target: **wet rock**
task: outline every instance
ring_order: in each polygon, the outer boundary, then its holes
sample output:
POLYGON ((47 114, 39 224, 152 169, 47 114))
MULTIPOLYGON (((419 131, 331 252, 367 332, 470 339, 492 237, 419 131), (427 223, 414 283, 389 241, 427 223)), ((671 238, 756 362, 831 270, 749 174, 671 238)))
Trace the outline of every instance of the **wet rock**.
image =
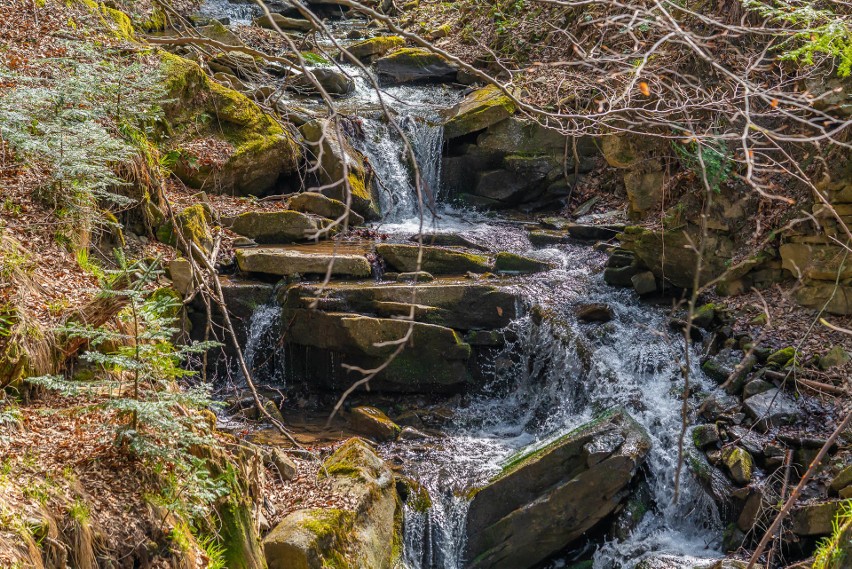
POLYGON ((529 567, 567 546, 615 510, 624 496, 624 492, 650 448, 649 439, 642 429, 623 410, 614 410, 537 450, 520 453, 509 461, 503 472, 483 487, 474 491, 467 519, 467 545, 465 555, 468 567, 475 569, 503 567, 529 567))
POLYGON ((422 246, 422 260, 418 268, 419 246, 398 244, 379 244, 376 248, 377 253, 391 266, 401 272, 413 272, 421 270, 434 274, 442 274, 461 275, 467 272, 484 273, 491 270, 491 262, 486 256, 437 247, 422 246))
MULTIPOLYGON (((433 310, 417 311, 414 317, 419 321, 460 330, 496 330, 506 326, 517 317, 516 307, 520 299, 509 289, 486 284, 472 283, 435 283, 418 283, 415 288, 408 284, 365 284, 331 283, 321 289, 320 307, 327 302, 336 312, 343 309, 366 314, 375 314, 394 305, 399 305, 409 309, 413 298, 416 305, 429 307, 433 310)), ((306 308, 320 296, 320 287, 305 284, 289 288, 280 300, 289 308, 306 308)))
POLYGON ((232 245, 236 248, 248 248, 255 247, 259 244, 252 239, 242 236, 238 236, 233 240, 232 245))
POLYGON ((364 224, 364 218, 359 214, 347 207, 345 203, 335 199, 330 198, 318 192, 302 192, 292 197, 288 202, 288 206, 291 210, 314 214, 326 218, 334 220, 340 218, 348 213, 350 226, 360 226, 364 224))
POLYGON ((698 307, 695 311, 692 322, 694 325, 704 329, 709 329, 713 323, 716 317, 716 312, 717 308, 714 304, 710 303, 698 307))
POLYGON ((544 247, 569 243, 570 239, 568 235, 559 231, 545 230, 534 230, 529 232, 528 236, 532 244, 537 247, 544 247))
POLYGON ((237 264, 241 271, 248 273, 258 273, 282 276, 290 276, 311 274, 318 275, 325 275, 331 266, 331 276, 369 277, 371 273, 371 267, 365 256, 353 254, 309 253, 281 248, 256 248, 254 249, 237 249, 236 254, 237 264))
POLYGON ((653 272, 649 271, 645 271, 634 274, 631 278, 630 281, 633 288, 640 296, 651 294, 657 291, 656 279, 653 272))
POLYGON ((277 13, 272 13, 271 17, 265 15, 254 19, 252 24, 265 29, 275 29, 276 26, 283 30, 288 30, 306 32, 314 30, 314 25, 309 20, 298 18, 290 18, 277 13))
POLYGON ((588 322, 609 322, 613 316, 612 309, 606 304, 597 303, 595 304, 591 304, 579 306, 576 311, 577 318, 581 321, 588 322))
POLYGON ((444 139, 451 139, 484 129, 511 116, 515 111, 515 104, 505 93, 495 86, 489 85, 470 93, 460 102, 448 112, 446 121, 444 125, 444 139))
POLYGON ((792 524, 792 531, 799 536, 808 536, 827 535, 832 533, 834 520, 844 503, 842 500, 810 504, 794 508, 791 512, 790 517, 792 524))
POLYGON ((759 379, 755 379, 746 384, 743 389, 743 398, 746 399, 774 388, 772 384, 766 381, 759 379))
POLYGON ((703 417, 710 421, 715 421, 722 415, 729 415, 737 412, 740 408, 740 399, 735 396, 726 394, 722 392, 710 394, 703 402, 700 407, 700 412, 703 417))
POLYGON ((494 270, 499 273, 531 273, 547 271, 555 267, 553 264, 548 262, 508 252, 501 252, 496 255, 494 270))
POLYGON ((624 225, 598 225, 575 223, 568 223, 563 229, 567 231, 571 237, 579 240, 594 241, 600 240, 603 241, 611 239, 624 230, 624 225))
POLYGON ((420 440, 424 440, 430 438, 430 436, 410 426, 405 426, 401 431, 399 435, 399 439, 409 441, 420 440))
POLYGON ((462 235, 457 233, 424 233, 426 234, 412 236, 410 240, 430 246, 457 247, 463 247, 471 249, 485 250, 482 246, 462 235))
POLYGON ((738 447, 729 447, 723 450, 722 457, 724 464, 733 480, 739 484, 747 484, 751 479, 753 474, 754 464, 753 458, 749 452, 738 447))
POLYGON ((605 268, 603 277, 605 282, 613 286, 628 287, 632 287, 633 283, 632 278, 642 271, 635 265, 629 265, 631 266, 613 267, 609 267, 605 268))
MULTIPOLYGON (((340 366, 344 363, 366 369, 372 369, 383 364, 396 349, 395 342, 408 335, 410 323, 403 320, 301 309, 286 309, 281 317, 288 325, 286 337, 293 362, 293 373, 298 374, 300 379, 321 384, 332 389, 345 388, 362 376, 356 372, 348 373, 340 366), (293 350, 296 345, 312 349, 298 353, 293 350)), ((409 341, 411 343, 371 380, 370 385, 374 390, 401 393, 444 392, 456 390, 471 380, 467 362, 471 355, 471 347, 462 341, 458 334, 451 328, 414 322, 409 341)))
POLYGON ((328 95, 347 95, 351 93, 355 90, 355 80, 339 70, 327 68, 316 68, 305 72, 293 78, 289 86, 298 91, 303 91, 312 92, 316 90, 314 80, 328 95))
POLYGON ((338 566, 344 561, 347 566, 391 569, 393 562, 393 546, 401 537, 395 519, 397 508, 396 490, 392 473, 386 464, 360 439, 350 439, 325 462, 323 471, 328 473, 332 491, 336 494, 347 496, 348 502, 353 504, 352 509, 316 508, 298 510, 285 517, 263 541, 264 552, 269 569, 316 568, 338 566))
POLYGON ((790 424, 798 414, 798 408, 794 400, 787 394, 774 388, 743 400, 743 405, 746 412, 755 422, 756 426, 763 431, 776 426, 790 424))
POLYGON ((696 426, 693 428, 692 433, 693 442, 697 448, 702 449, 712 444, 716 443, 720 440, 718 427, 714 424, 705 424, 696 426))
POLYGON ((449 62, 441 56, 423 48, 401 48, 377 60, 375 64, 375 69, 381 81, 387 83, 431 82, 452 81, 456 73, 456 68, 449 62))
POLYGON ((415 272, 406 272, 398 274, 396 278, 397 282, 428 282, 436 280, 432 274, 425 271, 419 271, 415 272))
POLYGON ((298 473, 297 467, 294 461, 282 450, 278 448, 271 448, 266 455, 266 464, 274 468, 283 481, 287 481, 295 479, 298 473))
POLYGON ((283 210, 279 211, 252 211, 241 214, 233 218, 223 218, 223 225, 240 235, 247 237, 264 244, 279 244, 305 240, 316 234, 323 227, 323 222, 317 218, 297 211, 283 210))
POLYGON ((464 341, 472 346, 487 347, 500 347, 504 346, 506 342, 506 338, 503 332, 499 330, 478 330, 468 332, 464 337, 464 341))
POLYGON ((405 39, 398 36, 378 36, 354 44, 347 47, 347 51, 353 56, 363 60, 381 56, 393 49, 405 45, 405 39))
POLYGON ((349 419, 351 425, 354 430, 360 434, 370 437, 377 441, 382 442, 395 440, 400 433, 401 428, 390 419, 387 415, 377 408, 368 406, 360 406, 352 409, 349 419))

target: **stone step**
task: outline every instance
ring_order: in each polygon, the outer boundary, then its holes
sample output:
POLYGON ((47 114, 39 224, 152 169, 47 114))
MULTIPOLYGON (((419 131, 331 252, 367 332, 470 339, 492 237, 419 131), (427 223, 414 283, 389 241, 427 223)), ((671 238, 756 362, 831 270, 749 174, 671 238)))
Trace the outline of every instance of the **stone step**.
POLYGON ((325 275, 331 265, 331 276, 360 277, 365 278, 371 276, 371 266, 364 255, 328 252, 314 252, 285 248, 265 247, 267 248, 238 249, 236 253, 237 263, 240 270, 247 273, 259 273, 278 276, 313 275, 325 275))

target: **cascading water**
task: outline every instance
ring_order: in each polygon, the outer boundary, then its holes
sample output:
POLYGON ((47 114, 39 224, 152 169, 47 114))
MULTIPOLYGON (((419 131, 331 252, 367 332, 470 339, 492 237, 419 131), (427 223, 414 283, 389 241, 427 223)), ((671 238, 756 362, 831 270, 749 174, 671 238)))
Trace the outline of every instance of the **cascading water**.
MULTIPOLYGON (((283 385, 285 379, 284 375, 285 365, 283 361, 285 351, 280 346, 280 321, 281 307, 276 303, 272 302, 257 307, 252 314, 248 328, 244 355, 247 367, 254 378, 263 378, 265 382, 283 385)), ((240 380, 245 380, 240 373, 240 380)))
MULTIPOLYGON (((421 230, 456 233, 485 248, 523 253, 559 263, 559 269, 519 279, 519 297, 527 299, 524 314, 505 331, 507 346, 494 358, 485 375, 491 379, 456 409, 455 417, 443 430, 446 437, 429 441, 391 443, 383 450, 402 458, 408 475, 428 489, 432 507, 419 511, 409 504, 404 511, 404 564, 409 569, 462 569, 465 543, 468 489, 483 483, 500 470, 501 462, 518 450, 533 445, 543 445, 556 436, 591 419, 600 409, 623 406, 647 431, 653 444, 645 466, 645 483, 654 504, 625 540, 604 542, 593 554, 596 569, 630 567, 649 554, 674 554, 690 567, 689 556, 713 557, 720 532, 714 506, 687 472, 681 478, 680 501, 673 501, 681 406, 679 391, 684 348, 679 337, 667 338, 663 332, 668 329, 665 312, 642 305, 629 293, 604 286, 597 272, 603 256, 586 247, 570 246, 534 251, 524 231, 513 225, 469 211, 459 212, 440 202, 440 169, 443 132, 435 119, 440 109, 450 107, 459 99, 458 89, 429 85, 387 87, 377 92, 364 70, 344 64, 339 68, 355 79, 355 94, 337 102, 340 112, 357 118, 364 135, 354 142, 365 155, 380 187, 383 231, 403 239, 421 230), (573 314, 577 303, 605 302, 613 311, 613 320, 604 324, 579 324, 573 314), (400 130, 410 142, 422 179, 425 224, 421 225, 419 207, 410 162, 400 130)), ((282 356, 277 348, 280 308, 272 305, 258 308, 251 320, 246 356, 250 369, 265 381, 283 383, 284 364, 271 361, 282 356)), ((232 22, 244 22, 255 13, 220 0, 207 0, 201 12, 214 17, 229 16, 232 22)), ((689 372, 698 390, 706 387, 701 373, 695 365, 689 372)), ((564 567, 565 559, 551 561, 549 567, 564 567)), ((320 103, 299 100, 306 107, 320 103)))
MULTIPOLYGON (((464 491, 481 483, 499 471, 502 461, 518 450, 532 444, 546 444, 549 440, 591 419, 599 410, 621 405, 646 429, 653 443, 646 467, 646 482, 654 505, 625 541, 605 543, 593 556, 596 569, 633 566, 648 554, 672 554, 686 561, 688 556, 713 557, 719 536, 718 519, 713 503, 687 472, 682 476, 679 502, 673 503, 673 484, 677 458, 677 441, 681 427, 678 387, 681 378, 682 340, 661 334, 667 327, 665 312, 644 306, 627 293, 606 288, 589 269, 601 261, 587 249, 569 246, 559 252, 563 268, 527 279, 520 287, 523 296, 539 307, 512 324, 506 335, 513 339, 497 357, 492 379, 466 407, 459 409, 453 424, 445 428, 448 436, 427 449, 416 445, 394 450, 405 457, 411 473, 432 493, 433 507, 429 513, 406 511, 406 562, 409 569, 463 568, 465 502, 464 491), (577 302, 606 302, 613 311, 613 320, 605 324, 580 324, 571 315, 577 302)), ((690 372, 697 388, 707 387, 696 365, 690 372)), ((547 254, 553 261, 555 250, 530 254, 547 254)), ((557 559, 549 567, 564 566, 557 559)))

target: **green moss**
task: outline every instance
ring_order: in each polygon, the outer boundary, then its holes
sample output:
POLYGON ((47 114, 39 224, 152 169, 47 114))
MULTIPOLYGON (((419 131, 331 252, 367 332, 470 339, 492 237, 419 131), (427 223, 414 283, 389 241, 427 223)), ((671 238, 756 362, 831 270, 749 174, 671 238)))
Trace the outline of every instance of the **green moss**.
POLYGON ((204 250, 209 249, 212 245, 212 238, 209 227, 210 215, 205 205, 200 203, 186 208, 176 215, 172 222, 167 222, 158 228, 156 235, 161 242, 174 246, 179 245, 175 232, 175 227, 179 227, 184 239, 189 243, 194 243, 204 250))
POLYGON ((428 50, 423 48, 401 48, 394 51, 386 57, 390 59, 400 61, 407 62, 420 67, 425 67, 435 63, 443 62, 445 61, 443 57, 428 50))
POLYGON ((123 40, 131 41, 135 39, 133 26, 129 17, 123 12, 107 6, 103 3, 99 3, 93 0, 79 0, 94 13, 100 16, 102 23, 112 30, 115 36, 123 40))
POLYGON ((772 353, 767 360, 768 364, 780 367, 784 367, 792 361, 795 361, 796 351, 795 347, 786 347, 772 353))
POLYGON ((398 36, 379 36, 362 41, 351 45, 347 49, 354 57, 363 58, 375 55, 381 55, 397 47, 405 46, 405 39, 398 36))
POLYGON ((314 52, 310 51, 305 51, 301 53, 302 58, 308 63, 315 65, 331 65, 332 63, 327 59, 314 52))
POLYGON ((593 429, 602 423, 612 418, 620 411, 617 409, 611 409, 597 416, 591 421, 580 426, 561 436, 544 446, 540 448, 527 451, 523 450, 509 457, 504 464, 500 473, 492 481, 502 478, 514 472, 523 466, 534 462, 565 442, 575 437, 581 432, 593 429))

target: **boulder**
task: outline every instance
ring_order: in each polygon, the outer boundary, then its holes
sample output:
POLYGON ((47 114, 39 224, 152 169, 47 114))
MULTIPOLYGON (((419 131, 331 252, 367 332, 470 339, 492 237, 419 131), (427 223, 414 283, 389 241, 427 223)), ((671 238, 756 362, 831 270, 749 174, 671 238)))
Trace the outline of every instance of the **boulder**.
POLYGON ((832 284, 837 280, 844 280, 852 278, 852 261, 848 260, 846 248, 839 245, 825 245, 801 243, 785 243, 780 246, 779 251, 782 261, 782 267, 790 272, 797 279, 806 278, 827 281, 832 284))
POLYGON ((242 272, 284 276, 290 276, 310 274, 319 275, 325 275, 331 266, 331 276, 367 277, 371 275, 371 265, 363 255, 351 254, 334 254, 330 251, 322 253, 314 253, 282 248, 253 248, 249 249, 238 249, 236 253, 237 265, 242 272))
POLYGON ((250 211, 229 219, 223 219, 223 224, 236 233, 249 238, 261 244, 279 244, 310 239, 324 226, 324 221, 297 211, 287 210, 280 210, 276 211, 250 211))
POLYGON ((385 363, 397 347, 396 341, 405 338, 412 326, 407 345, 390 363, 369 382, 373 390, 401 393, 446 392, 457 390, 470 380, 467 363, 471 356, 471 349, 454 330, 440 326, 389 318, 378 318, 342 313, 303 309, 284 310, 283 321, 287 323, 286 339, 289 347, 300 346, 311 350, 300 352, 292 350, 287 362, 292 364, 292 372, 304 381, 317 382, 329 388, 338 390, 349 387, 354 380, 360 379, 362 375, 356 372, 347 373, 341 364, 373 369, 385 363))
POLYGON ((728 447, 723 452, 722 459, 732 479, 739 484, 748 484, 751 480, 754 468, 754 461, 752 456, 747 450, 737 447, 728 447))
POLYGON ((214 243, 211 228, 213 222, 209 206, 201 202, 183 209, 171 220, 167 220, 156 230, 156 236, 159 241, 177 248, 186 254, 197 257, 197 252, 190 250, 193 244, 206 254, 211 253, 214 243), (177 229, 183 239, 179 239, 175 229, 177 229))
POLYGON ((349 226, 359 226, 364 224, 364 218, 350 208, 347 208, 345 203, 335 199, 330 198, 318 192, 302 192, 289 199, 288 206, 291 210, 314 214, 326 218, 334 220, 339 218, 348 213, 349 219, 349 226))
POLYGON ((805 281, 805 285, 797 289, 795 293, 795 298, 798 303, 806 307, 823 310, 828 313, 838 315, 852 315, 852 286, 842 285, 813 280, 815 281, 805 281))
POLYGON ((633 275, 630 280, 634 290, 641 296, 651 294, 657 291, 656 279, 654 273, 650 271, 643 271, 633 275))
POLYGON ((360 434, 370 437, 377 441, 382 442, 395 440, 401 431, 401 428, 390 419, 387 415, 377 408, 368 406, 360 406, 352 409, 350 414, 349 421, 353 429, 360 434))
POLYGON ((462 275, 468 272, 483 273, 491 270, 490 260, 485 256, 447 248, 398 244, 380 244, 376 246, 377 253, 393 268, 402 272, 426 271, 434 275, 439 274, 462 275), (422 259, 418 267, 418 257, 422 248, 422 259))
POLYGON ((179 152, 181 158, 173 165, 173 172, 187 185, 220 193, 244 195, 261 193, 273 187, 281 176, 296 173, 301 159, 301 148, 294 138, 246 96, 211 80, 195 62, 164 52, 159 52, 169 102, 164 105, 164 121, 171 148, 179 152), (208 148, 211 138, 223 146, 223 162, 211 165, 199 160, 195 148, 208 148))
POLYGON ((783 391, 773 388, 743 400, 744 409, 753 420, 759 429, 764 430, 777 426, 789 424, 794 420, 798 413, 798 408, 795 401, 783 391))
POLYGON ((472 569, 482 569, 502 567, 530 567, 569 545, 614 511, 625 496, 627 488, 650 448, 650 440, 640 426, 622 410, 616 409, 585 425, 560 437, 543 448, 522 452, 510 459, 501 473, 484 486, 471 492, 473 496, 467 516, 466 566, 472 569))
POLYGON ((473 91, 448 112, 447 118, 444 124, 444 139, 451 139, 484 129, 511 116, 515 111, 515 104, 504 92, 495 86, 489 86, 473 91))
POLYGON ((708 446, 716 443, 720 440, 718 427, 714 424, 696 425, 692 430, 692 436, 694 444, 697 448, 702 449, 708 446))
POLYGON ((316 68, 307 71, 294 77, 288 86, 298 91, 305 91, 310 92, 317 91, 313 81, 315 81, 328 95, 347 95, 353 92, 356 86, 354 79, 342 72, 336 69, 326 68, 316 68))
POLYGON ((315 508, 298 510, 286 516, 262 541, 268 569, 321 569, 327 567, 368 567, 378 569, 391 569, 394 562, 394 545, 400 541, 396 493, 393 474, 385 463, 361 439, 350 439, 325 461, 320 476, 328 475, 332 492, 347 497, 347 502, 352 504, 351 509, 315 508))
POLYGON ((184 296, 192 289, 192 269, 189 260, 182 258, 177 258, 170 261, 168 265, 168 277, 172 280, 174 288, 184 296))
POLYGON ((409 240, 431 246, 456 247, 462 247, 480 250, 485 250, 483 247, 465 236, 457 233, 426 233, 411 236, 409 240))
POLYGON ((456 68, 449 62, 441 56, 423 48, 401 48, 377 60, 375 64, 375 68, 380 80, 387 83, 429 82, 452 81, 456 74, 456 68))
POLYGON ((405 39, 398 36, 378 36, 351 45, 346 48, 351 55, 359 59, 368 59, 381 56, 395 48, 402 47, 405 43, 405 39))
POLYGON ((608 305, 600 303, 593 304, 588 304, 577 307, 576 312, 577 317, 580 321, 589 322, 609 322, 613 316, 612 310, 608 305))
POLYGON ((318 119, 303 124, 300 130, 310 151, 319 163, 320 168, 317 175, 324 188, 320 191, 329 197, 344 203, 351 203, 352 209, 368 220, 378 219, 380 214, 378 196, 367 174, 363 158, 345 137, 346 128, 341 124, 339 129, 327 120, 318 119))
MULTIPOLYGON (((556 130, 547 128, 533 120, 519 116, 512 116, 490 126, 477 138, 477 145, 483 150, 506 154, 539 155, 546 155, 557 156, 561 159, 564 155, 567 141, 569 146, 567 170, 574 171, 573 153, 571 149, 570 140, 556 130)), ((577 139, 578 147, 578 153, 581 158, 597 155, 597 150, 591 138, 577 139)), ((584 163, 581 172, 589 170, 584 163)))
POLYGON ((834 520, 844 504, 844 500, 839 500, 819 503, 815 503, 797 507, 792 510, 790 516, 792 523, 792 532, 800 536, 805 536, 828 535, 832 533, 834 520))
POLYGON ((533 273, 546 271, 555 268, 553 264, 548 262, 508 252, 501 252, 496 255, 494 270, 499 273, 533 273))
POLYGON ((821 370, 826 370, 842 366, 849 362, 852 357, 841 345, 835 345, 819 359, 819 366, 821 370))
POLYGON ((266 463, 275 469, 278 475, 283 481, 287 481, 295 479, 298 474, 298 469, 294 461, 280 448, 271 448, 267 454, 266 463))
POLYGON ((253 24, 259 27, 267 29, 275 29, 276 26, 282 30, 288 30, 306 32, 312 31, 314 27, 313 23, 306 19, 287 17, 278 13, 272 13, 271 17, 266 15, 254 19, 253 24))

